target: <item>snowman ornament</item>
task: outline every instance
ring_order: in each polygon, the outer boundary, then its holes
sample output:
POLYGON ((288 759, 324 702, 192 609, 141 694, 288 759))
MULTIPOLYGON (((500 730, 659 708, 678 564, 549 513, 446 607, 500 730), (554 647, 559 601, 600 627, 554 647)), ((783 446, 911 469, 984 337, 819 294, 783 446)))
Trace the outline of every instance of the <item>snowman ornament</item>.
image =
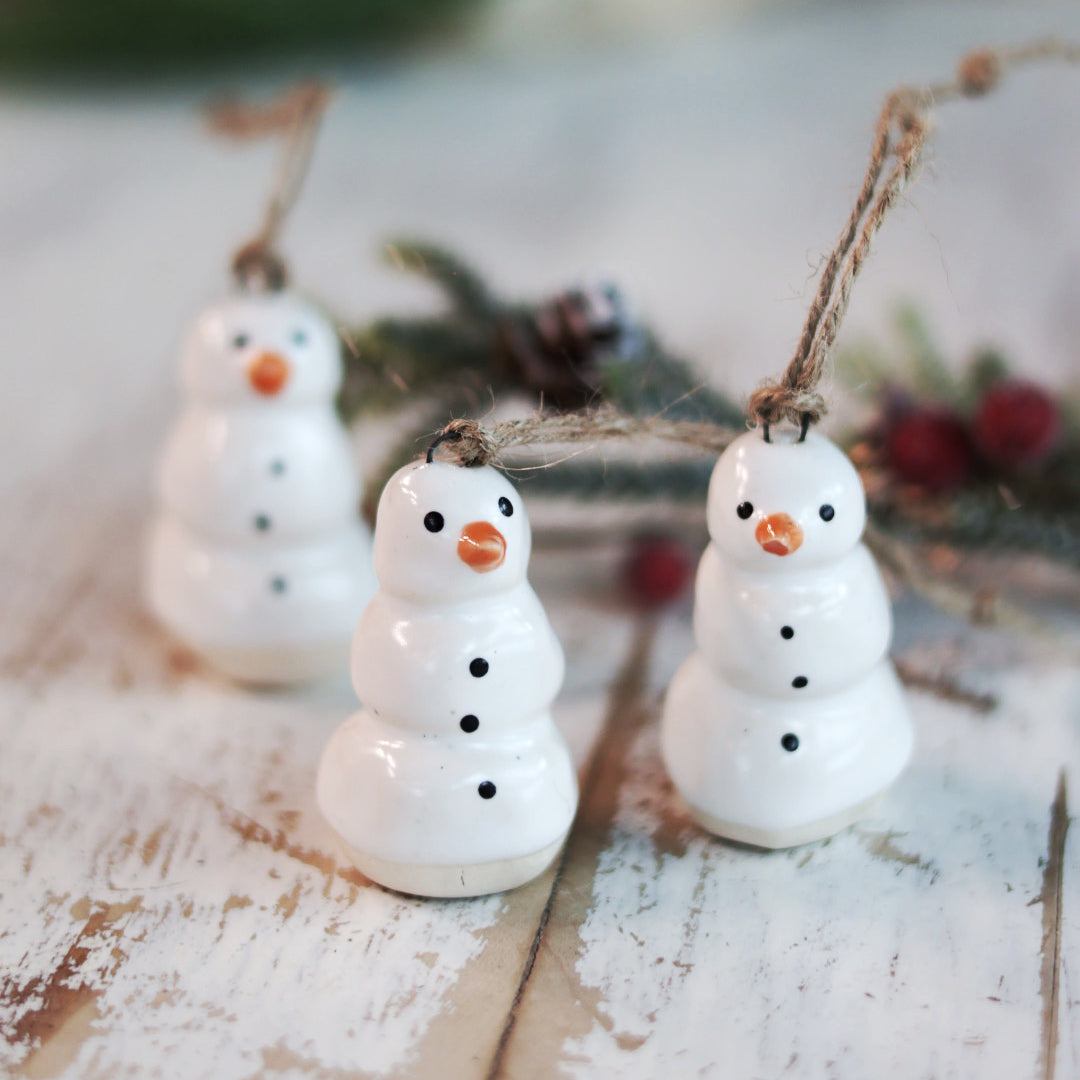
POLYGON ((662 753, 670 775, 696 820, 710 833, 763 848, 789 847, 831 835, 868 813, 905 766, 913 746, 912 726, 897 677, 887 657, 892 628, 890 604, 877 567, 861 540, 866 514, 864 493, 856 469, 836 446, 817 433, 765 436, 756 430, 740 436, 720 457, 712 475, 706 504, 710 542, 700 562, 696 582, 694 627, 697 649, 681 666, 668 691, 662 719, 662 753))
POLYGON ((532 541, 528 519, 517 491, 490 466, 465 467, 431 458, 427 461, 408 464, 391 478, 379 499, 373 554, 380 588, 360 619, 353 640, 351 674, 362 708, 339 727, 324 750, 317 776, 317 801, 324 816, 343 841, 346 854, 369 879, 397 891, 433 897, 462 897, 504 891, 535 878, 554 860, 568 833, 577 805, 577 780, 568 748, 549 712, 565 673, 562 650, 525 575, 532 541))
POLYGON ((309 304, 288 291, 240 292, 202 312, 181 350, 181 377, 188 399, 167 440, 157 477, 159 512, 151 527, 144 572, 144 589, 149 607, 170 631, 223 672, 242 681, 284 685, 326 675, 345 667, 352 626, 375 589, 370 537, 359 519, 360 485, 345 432, 332 405, 342 377, 338 340, 328 321, 309 304))

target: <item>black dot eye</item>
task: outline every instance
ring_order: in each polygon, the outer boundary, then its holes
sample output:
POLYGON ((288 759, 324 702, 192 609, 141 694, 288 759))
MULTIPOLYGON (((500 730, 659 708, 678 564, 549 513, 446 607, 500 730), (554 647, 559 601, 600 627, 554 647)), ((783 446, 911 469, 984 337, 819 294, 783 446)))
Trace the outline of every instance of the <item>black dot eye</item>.
POLYGON ((232 340, 232 346, 236 349, 245 349, 250 342, 250 337, 245 333, 237 333, 232 340))
POLYGON ((785 733, 781 739, 781 745, 786 752, 794 752, 799 748, 800 742, 797 735, 793 733, 785 733))
POLYGON ((505 517, 509 517, 513 515, 514 509, 512 504, 509 499, 504 496, 499 498, 498 505, 500 511, 505 517))
POLYGON ((747 501, 744 501, 738 505, 736 512, 739 518, 745 520, 749 518, 752 514, 754 509, 753 504, 747 501))
POLYGON ((486 800, 494 797, 496 793, 496 785, 490 781, 483 781, 478 787, 478 792, 481 797, 486 800))
POLYGON ((444 526, 444 518, 442 514, 437 511, 429 511, 424 518, 424 523, 425 527, 429 532, 436 533, 442 530, 444 526))
POLYGON ((832 520, 835 515, 835 511, 832 505, 828 504, 823 504, 819 510, 819 515, 823 521, 828 522, 832 520))
POLYGON ((306 345, 308 342, 308 335, 306 331, 302 329, 295 329, 291 336, 293 344, 300 346, 306 345))

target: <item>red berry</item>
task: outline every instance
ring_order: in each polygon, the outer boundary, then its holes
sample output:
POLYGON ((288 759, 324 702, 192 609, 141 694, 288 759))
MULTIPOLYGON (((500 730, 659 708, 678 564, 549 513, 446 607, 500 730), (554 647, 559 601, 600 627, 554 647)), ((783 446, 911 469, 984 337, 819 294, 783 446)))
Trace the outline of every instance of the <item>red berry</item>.
POLYGON ((693 577, 694 563, 684 546, 672 539, 664 537, 645 537, 635 540, 622 569, 622 578, 628 593, 635 602, 647 608, 661 607, 677 599, 686 592, 693 577))
POLYGON ((1043 389, 1030 382, 1011 380, 1002 380, 991 385, 983 395, 973 421, 974 437, 980 451, 993 464, 1007 468, 1030 468, 1043 462, 1056 446, 1062 430, 1061 416, 1056 404, 1043 389))
POLYGON ((965 428, 958 416, 944 409, 926 409, 907 412, 893 423, 887 437, 887 452, 889 464, 897 477, 906 482, 920 485, 936 492, 946 491, 959 485, 969 476, 972 464, 972 448, 965 428))

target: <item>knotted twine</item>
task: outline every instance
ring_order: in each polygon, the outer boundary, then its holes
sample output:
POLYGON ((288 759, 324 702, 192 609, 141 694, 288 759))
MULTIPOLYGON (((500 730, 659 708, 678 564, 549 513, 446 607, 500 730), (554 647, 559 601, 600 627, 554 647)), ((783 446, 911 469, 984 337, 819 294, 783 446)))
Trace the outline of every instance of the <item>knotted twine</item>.
POLYGON ((442 447, 449 458, 464 466, 471 467, 493 463, 504 448, 556 444, 595 443, 603 441, 649 438, 686 444, 715 453, 722 452, 736 436, 736 431, 707 422, 673 421, 658 417, 636 417, 623 414, 614 409, 602 409, 589 413, 571 413, 529 417, 504 421, 486 428, 475 420, 464 418, 453 420, 440 431, 427 451, 427 462, 435 460, 436 450, 442 447))
MULTIPOLYGON (((1007 49, 979 49, 962 57, 953 79, 923 86, 901 86, 887 96, 876 123, 867 169, 854 204, 840 236, 824 264, 818 285, 793 357, 780 377, 762 384, 750 397, 747 407, 748 423, 763 427, 767 438, 770 425, 787 422, 799 427, 801 436, 828 411, 819 387, 850 300, 852 289, 869 253, 874 237, 914 176, 931 130, 931 116, 934 105, 951 100, 982 97, 997 87, 1005 70, 1040 60, 1080 61, 1080 46, 1050 38, 1007 49)), ((611 409, 598 412, 531 417, 497 424, 486 429, 474 420, 454 420, 441 431, 429 449, 428 460, 440 445, 448 457, 470 466, 494 462, 502 451, 514 446, 601 441, 616 438, 656 437, 715 453, 733 439, 735 432, 712 424, 623 416, 611 409)))
POLYGON ((1006 69, 1037 60, 1060 59, 1075 63, 1080 57, 1079 47, 1048 39, 1016 48, 1000 50, 981 49, 962 57, 953 80, 921 87, 902 86, 888 95, 877 121, 868 166, 860 191, 844 228, 823 269, 817 291, 793 357, 778 380, 767 382, 751 395, 747 410, 750 420, 765 426, 785 420, 804 429, 825 415, 826 403, 818 388, 850 299, 852 289, 869 253, 872 241, 915 173, 931 129, 931 111, 934 104, 963 97, 981 97, 996 87, 1006 69), (894 163, 886 173, 886 165, 891 157, 894 163))
POLYGON ((229 100, 215 104, 206 112, 212 130, 234 139, 245 140, 287 132, 286 144, 267 201, 261 224, 257 232, 234 253, 231 263, 232 273, 241 288, 277 291, 285 287, 288 277, 286 263, 277 250, 277 242, 283 224, 296 203, 309 169, 322 118, 332 96, 328 87, 319 83, 300 83, 271 101, 258 105, 229 100))

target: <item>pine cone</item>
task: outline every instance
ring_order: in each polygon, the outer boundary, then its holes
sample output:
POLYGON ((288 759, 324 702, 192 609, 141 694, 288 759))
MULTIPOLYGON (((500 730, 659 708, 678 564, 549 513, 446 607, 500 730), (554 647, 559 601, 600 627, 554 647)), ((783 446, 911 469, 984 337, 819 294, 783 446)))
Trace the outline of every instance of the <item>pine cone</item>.
POLYGON ((508 381, 524 390, 543 395, 545 402, 563 410, 580 408, 594 401, 602 386, 599 357, 618 351, 621 340, 631 332, 619 293, 614 286, 568 289, 530 312, 505 316, 496 323, 496 366, 508 381))

